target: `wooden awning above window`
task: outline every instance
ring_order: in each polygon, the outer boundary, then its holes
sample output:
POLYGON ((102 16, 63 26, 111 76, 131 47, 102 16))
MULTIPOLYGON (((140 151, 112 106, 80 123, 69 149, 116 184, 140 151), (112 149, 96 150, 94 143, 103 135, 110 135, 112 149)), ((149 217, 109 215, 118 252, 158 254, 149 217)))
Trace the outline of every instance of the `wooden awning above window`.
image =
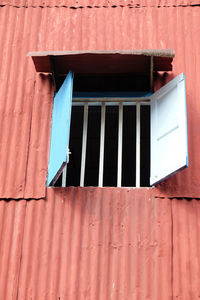
POLYGON ((172 63, 174 56, 174 49, 168 49, 160 50, 156 49, 146 49, 142 50, 123 50, 91 51, 53 51, 33 52, 29 52, 28 55, 32 57, 36 71, 46 73, 53 73, 56 75, 62 75, 67 74, 70 69, 75 73, 88 73, 92 74, 99 73, 99 74, 106 73, 128 73, 147 72, 150 70, 151 56, 153 60, 153 71, 172 71, 172 63))

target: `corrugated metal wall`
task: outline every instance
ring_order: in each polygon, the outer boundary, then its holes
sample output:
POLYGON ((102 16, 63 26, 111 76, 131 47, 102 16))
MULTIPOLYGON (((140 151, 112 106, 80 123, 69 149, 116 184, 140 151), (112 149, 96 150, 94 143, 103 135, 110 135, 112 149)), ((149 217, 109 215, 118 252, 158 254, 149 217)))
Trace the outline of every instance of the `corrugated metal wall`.
POLYGON ((146 189, 142 189, 139 194, 132 189, 104 188, 71 188, 67 189, 49 189, 47 199, 24 201, 10 201, 9 205, 1 200, 0 206, 4 211, 0 229, 0 238, 7 242, 0 245, 0 253, 4 255, 3 266, 0 270, 1 276, 1 290, 0 299, 38 299, 43 300, 68 299, 141 299, 169 299, 172 292, 171 281, 172 276, 171 271, 172 254, 171 235, 171 200, 150 197, 146 189), (7 228, 3 227, 6 222, 7 228))
POLYGON ((9 5, 19 7, 27 6, 38 7, 65 7, 70 8, 70 7, 74 8, 95 7, 106 7, 104 8, 112 7, 116 7, 118 6, 123 7, 127 6, 132 8, 147 7, 167 7, 174 6, 172 7, 183 6, 191 6, 199 4, 199 0, 83 0, 85 1, 79 0, 42 0, 44 1, 36 0, 1 0, 2 5, 9 5))
POLYGON ((173 289, 173 294, 175 299, 181 299, 185 300, 190 299, 196 299, 200 298, 200 257, 199 253, 200 245, 200 201, 194 200, 195 199, 189 200, 179 200, 173 199, 172 203, 173 221, 173 289))
POLYGON ((200 259, 199 255, 200 239, 200 202, 194 199, 189 201, 154 197, 145 189, 140 190, 112 188, 74 188, 60 189, 48 189, 47 198, 38 200, 0 201, 0 258, 0 300, 18 299, 22 300, 33 299, 48 300, 95 299, 132 299, 139 300, 148 299, 157 300, 179 299, 183 300, 198 299, 200 292, 200 259))
MULTIPOLYGON (((200 295, 200 260, 198 251, 200 246, 200 202, 195 199, 170 199, 165 197, 173 196, 200 198, 199 172, 200 168, 199 152, 200 138, 198 131, 200 116, 199 96, 200 92, 200 57, 199 48, 200 4, 194 0, 116 1, 98 0, 76 1, 2 0, 0 4, 0 158, 0 198, 6 198, 0 201, 0 300, 21 299, 45 300, 64 299, 174 299, 198 299, 200 295), (176 55, 174 61, 174 75, 184 72, 186 76, 187 93, 189 150, 189 168, 167 180, 158 189, 89 188, 45 189, 47 168, 53 91, 50 74, 36 74, 31 59, 25 56, 30 51, 60 50, 174 48, 176 55)), ((156 83, 168 81, 172 77, 159 74, 156 83)))
MULTIPOLYGON (((174 61, 174 75, 185 71, 187 88, 189 152, 189 168, 174 176, 162 184, 156 191, 157 195, 173 196, 200 197, 200 186, 199 177, 200 163, 198 149, 200 145, 200 136, 197 131, 199 123, 200 110, 199 101, 200 87, 199 83, 200 65, 199 45, 200 41, 199 29, 200 23, 200 6, 176 6, 182 2, 176 1, 175 6, 170 7, 166 2, 166 7, 149 6, 137 8, 121 7, 120 2, 116 2, 117 7, 103 7, 104 2, 99 1, 99 7, 85 7, 76 9, 53 6, 51 1, 51 7, 31 7, 14 7, 13 4, 21 6, 21 2, 15 1, 0 7, 0 63, 1 97, 0 105, 1 121, 0 149, 1 157, 0 180, 0 198, 40 198, 45 196, 45 185, 47 169, 53 89, 49 75, 36 75, 30 56, 26 57, 27 51, 60 50, 125 49, 174 48, 176 55, 174 61)), ((48 2, 43 2, 43 6, 48 5, 48 2)), ((162 81, 168 80, 165 75, 162 81)), ((96 5, 94 0, 90 5, 96 5)), ((26 5, 32 5, 28 1, 26 5)))

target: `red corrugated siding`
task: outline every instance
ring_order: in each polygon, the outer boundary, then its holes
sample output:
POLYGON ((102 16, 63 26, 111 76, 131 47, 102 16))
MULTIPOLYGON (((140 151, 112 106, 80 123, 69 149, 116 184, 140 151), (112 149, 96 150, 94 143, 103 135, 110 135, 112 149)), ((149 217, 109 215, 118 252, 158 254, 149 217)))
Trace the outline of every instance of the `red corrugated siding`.
POLYGON ((26 208, 24 201, 14 202, 0 202, 0 212, 3 216, 4 225, 1 231, 1 238, 5 244, 0 243, 0 249, 4 254, 4 259, 0 258, 1 266, 0 270, 1 286, 0 300, 18 299, 22 300, 33 299, 48 300, 63 299, 128 299, 164 299, 168 300, 172 294, 171 283, 171 248, 171 200, 153 198, 148 190, 142 189, 139 194, 137 189, 99 188, 70 188, 68 189, 48 189, 48 194, 46 199, 26 201, 26 208), (11 278, 7 277, 9 271, 11 278))
POLYGON ((16 299, 18 291, 18 285, 21 261, 22 246, 24 226, 26 205, 26 201, 22 200, 18 202, 13 200, 7 201, 0 201, 0 300, 16 299))
POLYGON ((46 88, 42 87, 49 84, 43 75, 41 80, 43 84, 41 89, 38 79, 36 83, 36 75, 32 63, 26 56, 28 50, 37 44, 39 27, 39 23, 40 14, 32 14, 32 9, 15 9, 8 7, 0 8, 0 30, 1 34, 0 51, 0 68, 1 90, 0 112, 1 116, 0 126, 1 130, 0 141, 1 167, 0 176, 0 193, 1 197, 10 198, 23 198, 24 196, 28 158, 32 148, 34 148, 34 153, 37 158, 37 177, 34 168, 31 178, 33 188, 38 182, 39 194, 44 196, 47 165, 48 139, 43 136, 48 135, 50 123, 46 127, 45 121, 50 118, 49 105, 51 108, 51 98, 46 88), (36 121, 33 125, 35 103, 40 100, 40 109, 36 121), (37 130, 37 143, 34 143, 34 133, 37 130), (36 181, 38 177, 40 182, 36 181), (39 141, 43 138, 42 143, 39 141), (42 154, 45 150, 45 155, 42 154))
MULTIPOLYGON (((200 136, 198 132, 200 108, 199 104, 200 84, 199 86, 200 60, 199 51, 200 37, 198 29, 200 25, 200 7, 184 6, 177 7, 169 6, 167 1, 160 1, 162 7, 157 7, 157 3, 152 8, 147 0, 144 8, 115 7, 100 7, 72 9, 65 7, 23 7, 17 8, 8 5, 18 5, 20 1, 8 2, 10 4, 0 8, 0 30, 1 34, 0 57, 1 99, 0 103, 1 121, 0 151, 1 155, 0 185, 0 198, 40 198, 45 196, 45 186, 48 158, 49 137, 51 116, 52 98, 52 87, 48 76, 36 75, 31 59, 26 57, 27 51, 61 50, 123 49, 174 48, 176 55, 174 61, 174 75, 184 71, 186 76, 188 110, 189 168, 174 176, 168 180, 156 191, 157 195, 195 197, 200 197, 200 186, 199 177, 200 163, 198 151, 200 144, 200 136)), ((185 2, 174 1, 175 6, 185 2)), ((91 5, 95 5, 95 1, 91 1, 91 5)), ((29 5, 33 2, 25 2, 29 5)), ((48 2, 43 2, 44 6, 48 2)))
POLYGON ((27 6, 29 7, 33 6, 34 7, 66 7, 79 8, 87 7, 91 8, 92 7, 114 7, 118 6, 123 7, 127 6, 131 8, 134 7, 138 8, 143 7, 167 7, 174 6, 172 7, 181 6, 186 6, 195 5, 199 4, 199 0, 83 0, 46 0, 42 0, 44 1, 38 0, 3 0, 0 2, 4 5, 9 5, 19 7, 27 6))
POLYGON ((194 199, 190 201, 164 198, 154 198, 149 190, 143 189, 95 188, 76 188, 60 189, 48 189, 47 198, 38 200, 0 201, 0 300, 18 299, 23 300, 31 299, 35 300, 76 299, 133 299, 137 300, 150 299, 154 300, 175 299, 198 299, 200 292, 200 260, 199 256, 200 238, 200 201, 194 199))
MULTIPOLYGON (((200 163, 198 151, 200 144, 200 137, 198 133, 200 109, 199 99, 200 89, 200 66, 199 45, 200 7, 191 7, 199 2, 194 0, 116 1, 86 1, 83 8, 77 8, 83 5, 83 1, 46 0, 2 1, 0 9, 0 153, 1 160, 0 177, 0 198, 36 198, 40 200, 0 200, 0 300, 29 299, 51 300, 60 299, 127 299, 198 299, 200 295, 200 261, 199 257, 200 237, 200 202, 194 199, 190 201, 164 198, 163 196, 200 197, 200 163), (157 189, 79 188, 55 189, 47 189, 47 198, 45 186, 47 167, 53 91, 50 76, 36 74, 31 59, 26 57, 26 53, 30 51, 59 50, 140 49, 147 48, 174 48, 176 53, 174 61, 174 76, 183 71, 186 75, 188 110, 189 159, 190 167, 165 182, 157 189)), ((171 75, 166 77, 160 74, 156 83, 168 81, 171 75)))
POLYGON ((173 219, 173 287, 174 299, 188 300, 189 299, 196 299, 200 298, 200 257, 199 253, 200 245, 200 201, 195 200, 189 201, 183 199, 181 200, 176 200, 174 199, 172 203, 173 219))

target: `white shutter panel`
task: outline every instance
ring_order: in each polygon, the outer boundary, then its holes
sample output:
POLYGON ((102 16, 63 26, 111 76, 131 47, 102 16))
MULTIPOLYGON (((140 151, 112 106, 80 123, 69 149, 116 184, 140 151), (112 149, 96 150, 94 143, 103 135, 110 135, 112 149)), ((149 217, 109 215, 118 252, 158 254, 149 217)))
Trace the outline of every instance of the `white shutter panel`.
POLYGON ((151 166, 150 185, 154 185, 162 181, 174 173, 188 166, 188 157, 187 134, 186 98, 185 83, 185 78, 183 73, 182 73, 156 92, 151 97, 151 166))

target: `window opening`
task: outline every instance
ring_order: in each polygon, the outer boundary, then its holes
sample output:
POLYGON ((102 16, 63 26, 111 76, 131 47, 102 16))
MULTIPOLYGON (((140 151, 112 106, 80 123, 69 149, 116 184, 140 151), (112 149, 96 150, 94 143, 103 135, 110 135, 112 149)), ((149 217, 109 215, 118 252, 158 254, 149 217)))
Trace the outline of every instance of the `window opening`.
POLYGON ((122 186, 135 186, 136 184, 136 171, 135 173, 136 167, 136 107, 135 105, 131 105, 129 106, 124 106, 123 109, 123 152, 127 155, 123 155, 122 166, 122 186))
POLYGON ((87 138, 86 153, 85 172, 85 176, 83 184, 85 186, 98 186, 99 165, 100 141, 100 137, 101 115, 101 107, 99 106, 89 106, 88 109, 88 123, 87 138))
POLYGON ((118 155, 117 151, 118 145, 118 138, 119 110, 118 106, 113 105, 111 106, 106 107, 105 122, 105 138, 104 159, 104 171, 103 186, 117 186, 117 165, 118 155))
POLYGON ((139 187, 141 182, 141 186, 149 186, 149 164, 150 146, 150 111, 148 103, 142 103, 140 113, 140 117, 144 124, 141 127, 141 152, 139 156, 143 161, 140 165, 146 170, 136 173, 136 134, 138 122, 136 117, 137 111, 136 106, 136 102, 125 102, 122 97, 119 102, 102 102, 98 99, 99 103, 94 102, 88 103, 87 99, 81 103, 77 100, 73 103, 71 120, 70 143, 70 159, 67 167, 66 186, 122 186, 131 187, 136 186, 136 179, 138 175, 139 187))
POLYGON ((97 92, 97 86, 89 91, 76 87, 73 97, 73 105, 71 119, 71 131, 70 146, 72 154, 66 169, 66 160, 64 156, 69 157, 67 149, 70 124, 67 120, 67 127, 63 118, 62 106, 68 117, 71 107, 73 75, 70 71, 61 88, 55 96, 55 106, 53 110, 53 128, 51 142, 50 160, 48 178, 49 185, 54 185, 59 175, 63 171, 58 181, 63 186, 75 185, 86 186, 134 186, 138 187, 156 184, 178 171, 188 166, 187 137, 186 110, 185 83, 184 74, 181 74, 152 95, 147 92, 127 92, 123 90, 117 91, 103 91, 105 87, 105 82, 97 92), (74 143, 73 127, 79 129, 78 142, 74 143), (62 158, 58 160, 57 155, 60 145, 62 150, 62 158), (67 129, 67 148, 63 138, 67 129), (129 141, 130 127, 133 133, 129 141), (61 133, 60 128, 68 128, 61 133), (173 114, 165 113, 171 111, 173 106, 173 114), (130 119, 126 116, 132 111, 130 119), (74 147, 75 143, 80 146, 74 147), (60 121, 60 114, 63 119, 60 121), (176 148, 172 147, 176 143, 176 148), (66 149, 63 153, 64 146, 66 149))
MULTIPOLYGON (((75 74, 73 82, 73 94, 72 107, 69 148, 71 153, 68 164, 64 169, 63 173, 57 181, 56 186, 122 186, 136 186, 136 177, 138 188, 140 185, 140 179, 149 187, 148 179, 143 179, 143 175, 149 177, 149 172, 144 172, 140 176, 140 161, 136 171, 136 161, 140 159, 140 145, 137 149, 137 160, 136 157, 136 130, 140 125, 140 121, 136 119, 136 115, 140 120, 140 113, 136 114, 136 106, 140 108, 140 104, 130 100, 134 93, 134 100, 148 93, 151 83, 149 72, 118 74, 75 74)), ((65 78, 64 76, 56 77, 56 83, 58 90, 65 78)), ((140 134, 139 135, 137 131, 137 144, 140 144, 140 134)), ((150 117, 146 126, 150 127, 150 117)))

